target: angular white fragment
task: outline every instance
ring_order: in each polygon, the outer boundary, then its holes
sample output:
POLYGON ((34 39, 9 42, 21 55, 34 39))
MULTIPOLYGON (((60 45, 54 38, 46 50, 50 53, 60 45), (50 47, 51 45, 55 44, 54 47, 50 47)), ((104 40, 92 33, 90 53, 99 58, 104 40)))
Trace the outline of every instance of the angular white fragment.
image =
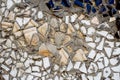
POLYGON ((37 16, 38 16, 39 19, 42 19, 43 18, 43 14, 42 11, 39 11, 37 16))
POLYGON ((106 37, 108 33, 107 31, 96 31, 96 33, 102 36, 106 37))
POLYGON ((92 18, 91 23, 96 24, 98 25, 99 23, 99 21, 97 17, 96 16, 92 18))
POLYGON ((4 62, 8 65, 10 65, 12 63, 12 59, 10 58, 8 59, 4 62))
POLYGON ((14 4, 12 0, 7 0, 7 9, 10 9, 14 4))
POLYGON ((33 80, 34 76, 30 75, 29 74, 26 80, 33 80))
POLYGON ((39 72, 40 70, 38 66, 33 66, 32 69, 32 71, 39 72))
POLYGON ((92 49, 89 53, 88 57, 92 59, 94 59, 95 55, 96 55, 96 51, 92 49))
POLYGON ((2 75, 5 80, 10 80, 9 77, 9 75, 2 75))
POLYGON ((92 43, 88 43, 89 46, 94 49, 96 46, 96 44, 91 42, 92 43))
POLYGON ((30 20, 30 18, 28 18, 24 17, 23 19, 23 23, 24 25, 28 23, 30 20))
POLYGON ((88 42, 92 42, 93 40, 91 37, 87 36, 86 38, 85 36, 85 41, 88 42))
POLYGON ((114 39, 114 36, 110 34, 108 34, 107 37, 107 39, 111 40, 114 39))
POLYGON ((88 76, 86 77, 90 80, 95 80, 93 78, 95 77, 92 76, 88 76))
POLYGON ((81 74, 81 76, 82 80, 88 80, 85 74, 81 74))
POLYGON ((99 72, 94 78, 94 80, 101 80, 102 76, 102 72, 99 72))
POLYGON ((102 39, 100 37, 96 37, 95 40, 95 42, 98 42, 102 39))
POLYGON ((105 44, 106 42, 108 46, 112 48, 114 47, 114 42, 109 41, 105 41, 105 44))
POLYGON ((117 48, 113 50, 113 54, 111 55, 120 55, 120 48, 117 48))
POLYGON ((54 67, 54 70, 58 70, 59 68, 58 64, 57 66, 56 64, 54 67))
POLYGON ((3 63, 4 62, 4 58, 0 58, 0 63, 3 63))
POLYGON ((35 65, 40 66, 42 66, 42 61, 35 61, 35 65))
POLYGON ((20 63, 16 63, 16 67, 19 68, 25 67, 24 66, 24 64, 19 62, 20 63))
POLYGON ((88 25, 91 25, 90 20, 81 20, 81 23, 88 25))
POLYGON ((30 64, 34 63, 34 61, 28 58, 29 59, 24 62, 25 67, 29 67, 30 65, 30 64))
POLYGON ((116 47, 120 46, 120 42, 117 42, 115 43, 116 47))
POLYGON ((116 57, 110 59, 110 64, 112 65, 116 65, 119 61, 120 60, 116 57))
POLYGON ((31 73, 32 71, 31 67, 29 67, 24 71, 27 73, 31 73))
POLYGON ((71 18, 71 22, 74 22, 78 16, 79 15, 75 14, 70 17, 71 18))
POLYGON ((46 57, 44 58, 43 59, 43 64, 44 68, 46 68, 50 67, 50 64, 49 59, 50 58, 46 57))
POLYGON ((91 62, 89 67, 88 68, 88 73, 93 73, 97 72, 98 68, 96 64, 92 62, 91 62))
POLYGON ((26 52, 23 53, 24 58, 27 58, 28 57, 28 53, 26 52))
POLYGON ((15 51, 12 51, 10 56, 14 59, 16 59, 16 56, 15 51))
POLYGON ((9 38, 6 42, 6 46, 10 48, 12 44, 12 42, 9 38))
POLYGON ((75 29, 78 30, 79 28, 79 24, 78 23, 74 25, 75 29))
POLYGON ((13 66, 10 72, 10 75, 14 77, 16 77, 18 71, 17 70, 14 66, 13 66))
POLYGON ((114 17, 110 17, 109 23, 110 22, 112 22, 116 20, 116 18, 114 17))
POLYGON ((105 67, 103 71, 103 75, 105 78, 109 77, 110 73, 111 75, 111 70, 108 66, 106 69, 105 67))
POLYGON ((58 76, 55 76, 54 80, 60 80, 58 76))
POLYGON ((7 71, 11 70, 8 68, 10 67, 5 66, 7 65, 2 64, 1 67, 2 68, 7 71))
POLYGON ((67 71, 70 71, 73 67, 73 65, 71 61, 69 61, 69 63, 67 67, 67 71))
POLYGON ((23 24, 23 19, 18 17, 16 19, 17 22, 20 26, 21 28, 23 24))
POLYGON ((34 76, 41 77, 42 74, 38 72, 32 72, 31 74, 34 76))
POLYGON ((99 60, 97 63, 99 69, 103 69, 104 67, 104 65, 102 61, 104 60, 102 58, 100 59, 99 60))
POLYGON ((105 39, 106 38, 102 38, 101 43, 100 41, 99 45, 95 48, 99 50, 103 50, 105 39))
POLYGON ((120 64, 118 65, 110 68, 115 72, 119 72, 120 74, 120 64))
POLYGON ((91 36, 95 33, 95 28, 91 27, 89 27, 87 31, 87 33, 90 37, 91 36))
POLYGON ((107 57, 104 57, 104 64, 106 68, 109 64, 109 61, 107 57))
POLYGON ((69 16, 65 16, 65 23, 68 24, 69 22, 69 16))
POLYGON ((108 57, 110 58, 112 53, 112 48, 106 47, 104 47, 104 49, 108 57))
POLYGON ((87 32, 85 27, 83 25, 80 29, 83 34, 86 34, 87 32))
POLYGON ((74 69, 79 69, 81 62, 75 62, 74 67, 74 69))
POLYGON ((79 69, 81 72, 86 73, 87 73, 87 69, 85 63, 83 63, 79 69))
POLYGON ((108 24, 106 23, 108 22, 105 22, 101 24, 96 28, 103 28, 101 29, 106 28, 110 28, 108 24))
POLYGON ((95 62, 102 57, 106 56, 102 53, 97 53, 96 58, 95 56, 94 62, 95 62))
POLYGON ((120 80, 120 73, 113 73, 112 79, 115 80, 120 80))

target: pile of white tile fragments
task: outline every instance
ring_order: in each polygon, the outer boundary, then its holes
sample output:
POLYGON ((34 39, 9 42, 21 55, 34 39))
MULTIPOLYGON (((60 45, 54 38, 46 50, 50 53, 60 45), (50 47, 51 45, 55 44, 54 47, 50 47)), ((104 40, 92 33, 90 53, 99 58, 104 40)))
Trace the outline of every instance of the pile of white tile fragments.
POLYGON ((49 14, 49 13, 42 11, 38 9, 25 4, 24 1, 20 0, 2 0, 1 2, 0 13, 0 79, 7 80, 120 80, 120 41, 114 38, 115 26, 116 25, 110 25, 115 23, 115 17, 110 18, 108 21, 102 22, 101 21, 101 17, 95 15, 90 18, 86 17, 86 15, 80 14, 75 14, 77 13, 65 15, 63 18, 59 18, 49 14))

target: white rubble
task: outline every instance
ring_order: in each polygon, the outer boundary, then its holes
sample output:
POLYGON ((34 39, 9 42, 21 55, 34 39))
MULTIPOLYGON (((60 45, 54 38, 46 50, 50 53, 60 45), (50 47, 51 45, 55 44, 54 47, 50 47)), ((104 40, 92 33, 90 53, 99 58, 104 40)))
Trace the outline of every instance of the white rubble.
POLYGON ((33 80, 34 76, 30 75, 29 74, 26 80, 33 80))
POLYGON ((5 74, 6 75, 2 75, 5 80, 10 80, 9 77, 9 75, 5 74))
POLYGON ((8 65, 9 65, 13 62, 11 58, 8 59, 4 62, 8 65))
POLYGON ((111 55, 120 55, 120 48, 116 48, 113 50, 113 54, 111 55))
POLYGON ((104 47, 104 49, 106 53, 106 54, 110 59, 112 52, 112 48, 108 47, 104 47))
POLYGON ((108 33, 107 31, 96 31, 96 33, 102 36, 106 37, 108 33))
POLYGON ((29 67, 24 71, 27 73, 31 73, 32 71, 31 67, 29 67))
POLYGON ((74 69, 79 69, 79 68, 81 64, 81 62, 75 62, 74 67, 74 69))
POLYGON ((73 68, 73 65, 71 61, 70 60, 66 70, 69 71, 73 68))
POLYGON ((85 38, 86 43, 87 42, 92 42, 93 40, 91 37, 87 36, 85 38))
POLYGON ((119 72, 120 74, 120 64, 118 65, 110 68, 115 72, 119 72))
POLYGON ((7 0, 7 9, 10 9, 14 4, 12 0, 7 0))
POLYGON ((77 14, 73 14, 75 15, 70 16, 71 22, 75 22, 75 21, 78 16, 77 14))
POLYGON ((42 19, 43 17, 43 12, 41 11, 39 11, 37 16, 38 16, 39 19, 42 19))
POLYGON ((99 50, 103 50, 105 39, 106 38, 102 38, 101 43, 100 41, 99 45, 95 48, 99 50))
POLYGON ((95 28, 91 27, 89 27, 87 31, 87 33, 90 37, 91 36, 95 33, 95 28))
POLYGON ((4 58, 0 58, 0 63, 3 63, 5 59, 4 58))
POLYGON ((86 73, 87 73, 87 69, 85 63, 83 63, 79 69, 81 72, 86 73))
POLYGON ((2 63, 1 68, 2 68, 7 71, 11 70, 10 69, 10 68, 3 64, 2 63))
POLYGON ((96 73, 98 69, 97 65, 95 63, 91 62, 88 68, 88 73, 96 73))
POLYGON ((117 57, 112 58, 110 60, 110 64, 112 65, 116 65, 119 61, 117 57))
POLYGON ((97 17, 96 16, 92 18, 91 23, 98 25, 99 23, 99 21, 97 17))
POLYGON ((18 76, 17 75, 17 71, 18 72, 17 68, 16 68, 13 66, 10 72, 10 75, 14 77, 18 76))
POLYGON ((38 66, 33 66, 32 69, 32 71, 36 72, 40 72, 40 70, 38 66))
POLYGON ((103 57, 104 61, 105 68, 106 67, 109 65, 109 59, 107 57, 103 57))
POLYGON ((120 78, 120 73, 113 73, 112 79, 117 80, 119 80, 120 78))
POLYGON ((88 46, 89 46, 94 49, 95 49, 96 45, 95 43, 91 42, 90 42, 86 44, 88 44, 88 46))
POLYGON ((106 78, 109 77, 110 73, 111 75, 111 69, 109 67, 105 67, 107 68, 104 68, 103 72, 103 76, 106 78))
POLYGON ((87 32, 85 27, 83 26, 81 27, 80 28, 81 32, 85 35, 87 32))
POLYGON ((107 39, 112 40, 114 39, 114 36, 110 34, 109 33, 106 37, 107 39))
POLYGON ((90 20, 81 20, 81 23, 88 25, 91 25, 90 20))
POLYGON ((65 23, 68 24, 69 22, 69 16, 65 16, 65 23))
POLYGON ((74 25, 74 28, 77 30, 79 30, 79 24, 78 23, 74 25))
POLYGON ((82 80, 88 80, 85 74, 81 74, 81 76, 82 80))
POLYGON ((49 59, 50 58, 46 57, 44 58, 43 59, 43 64, 44 68, 46 68, 50 67, 50 64, 49 59))
POLYGON ((112 48, 114 47, 114 42, 108 41, 106 39, 105 44, 106 42, 108 46, 112 48))
POLYGON ((95 55, 96 55, 96 51, 92 49, 89 53, 88 57, 92 59, 94 59, 95 55))
POLYGON ((102 72, 101 72, 97 73, 97 74, 94 78, 94 80, 101 80, 102 74, 102 72))

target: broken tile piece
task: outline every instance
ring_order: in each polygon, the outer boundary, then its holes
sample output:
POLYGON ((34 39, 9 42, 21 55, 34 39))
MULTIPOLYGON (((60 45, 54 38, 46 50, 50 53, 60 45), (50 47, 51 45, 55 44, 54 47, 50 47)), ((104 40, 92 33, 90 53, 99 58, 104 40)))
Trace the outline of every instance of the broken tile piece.
POLYGON ((98 25, 99 23, 99 21, 97 17, 96 16, 92 18, 91 23, 96 24, 98 25))
POLYGON ((87 32, 85 27, 83 25, 80 29, 83 34, 85 35, 87 32))
POLYGON ((110 17, 109 22, 112 22, 116 20, 115 17, 110 17))
POLYGON ((78 49, 76 52, 76 53, 73 58, 73 61, 83 61, 87 60, 86 56, 83 50, 82 49, 78 49))
POLYGON ((42 11, 39 11, 37 16, 38 16, 39 19, 42 19, 43 18, 43 14, 42 11))
POLYGON ((46 57, 44 58, 43 59, 43 64, 44 68, 46 68, 50 67, 50 64, 49 59, 50 58, 46 57))
POLYGON ((95 55, 96 55, 96 51, 92 49, 89 53, 88 57, 92 59, 94 59, 95 55))
POLYGON ((107 31, 96 31, 96 33, 102 36, 106 37, 108 33, 107 31))
POLYGON ((68 24, 69 22, 69 16, 65 16, 65 23, 68 24))
POLYGON ((110 58, 112 53, 112 48, 108 47, 104 47, 104 49, 108 57, 110 58))
POLYGON ((102 76, 102 72, 101 72, 97 73, 97 74, 94 78, 94 80, 101 80, 102 76))
POLYGON ((118 65, 110 68, 115 72, 119 72, 120 74, 120 64, 118 65))
POLYGON ((38 66, 33 66, 32 69, 32 71, 36 72, 40 72, 40 70, 38 66))
POLYGON ((73 68, 73 65, 71 61, 69 61, 68 65, 66 70, 69 71, 73 68))
POLYGON ((10 58, 8 59, 4 62, 8 65, 10 65, 12 63, 12 59, 10 58))
POLYGON ((113 54, 111 55, 119 55, 120 53, 120 48, 116 48, 113 50, 113 54))
POLYGON ((97 65, 95 63, 91 62, 88 68, 88 73, 96 73, 98 69, 97 65))
POLYGON ((16 21, 19 25, 21 28, 23 24, 23 19, 20 17, 16 17, 16 21))
POLYGON ((12 0, 7 0, 7 9, 10 9, 14 4, 12 0))
POLYGON ((10 72, 10 75, 14 77, 16 77, 18 71, 17 70, 14 66, 13 66, 10 72))
POLYGON ((74 67, 74 69, 79 69, 79 68, 81 64, 81 62, 75 62, 74 67))
POLYGON ((94 49, 96 46, 96 44, 94 43, 90 42, 86 44, 89 44, 87 45, 94 49))
POLYGON ((78 16, 79 15, 75 14, 71 16, 70 15, 71 22, 74 22, 78 16))
POLYGON ((2 68, 7 71, 11 70, 10 69, 10 68, 3 64, 2 63, 1 68, 2 68))
POLYGON ((102 38, 101 43, 100 41, 99 45, 95 48, 99 50, 103 50, 105 39, 106 38, 102 38))
POLYGON ((119 80, 120 78, 120 73, 113 73, 112 79, 117 80, 119 80))
POLYGON ((91 25, 90 20, 81 20, 81 23, 88 25, 91 25))
POLYGON ((85 63, 83 63, 79 69, 81 72, 86 73, 87 73, 87 69, 85 63))
POLYGON ((95 33, 95 29, 93 27, 89 27, 87 31, 87 33, 90 37, 91 36, 95 33))
POLYGON ((119 61, 117 57, 112 58, 110 60, 110 64, 112 65, 116 65, 119 61))
POLYGON ((114 47, 114 42, 109 41, 105 41, 105 44, 106 42, 108 46, 112 48, 114 47))

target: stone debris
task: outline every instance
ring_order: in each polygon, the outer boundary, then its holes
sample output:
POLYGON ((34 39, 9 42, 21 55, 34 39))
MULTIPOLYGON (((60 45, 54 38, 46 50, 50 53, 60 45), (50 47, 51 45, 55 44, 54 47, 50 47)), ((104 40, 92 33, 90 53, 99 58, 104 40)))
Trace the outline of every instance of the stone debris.
MULTIPOLYGON (((69 4, 69 0, 61 0, 62 2, 55 0, 48 0, 43 1, 35 0, 2 0, 0 3, 0 31, 0 80, 4 77, 4 80, 42 80, 80 80, 120 80, 120 65, 119 61, 120 55, 120 43, 118 38, 117 40, 114 33, 118 30, 115 26, 116 20, 117 15, 113 15, 112 17, 104 17, 100 15, 92 14, 87 15, 83 13, 85 11, 73 12, 81 9, 77 8, 71 8, 71 10, 65 7, 64 6, 69 4), (64 4, 60 7, 59 4, 64 4), (51 7, 50 9, 47 7, 51 7)), ((85 3, 85 6, 89 4, 90 3, 85 3)), ((93 4, 96 9, 98 7, 93 4)), ((92 5, 91 10, 94 9, 92 5)), ((116 3, 112 5, 113 7, 116 3)), ((73 6, 75 5, 70 4, 73 6)))

